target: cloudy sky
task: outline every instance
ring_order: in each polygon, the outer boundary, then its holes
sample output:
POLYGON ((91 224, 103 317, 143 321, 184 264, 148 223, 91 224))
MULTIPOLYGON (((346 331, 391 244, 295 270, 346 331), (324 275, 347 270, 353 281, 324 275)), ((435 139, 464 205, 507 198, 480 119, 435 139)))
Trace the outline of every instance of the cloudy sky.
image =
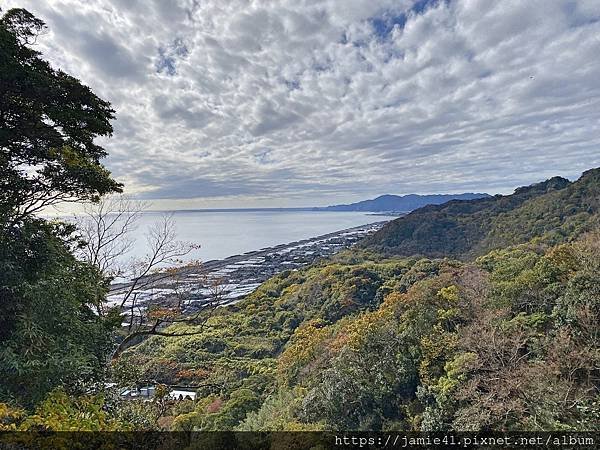
POLYGON ((37 46, 53 64, 78 77, 118 110, 114 136, 104 143, 111 156, 104 162, 118 179, 126 183, 128 191, 164 207, 310 206, 358 200, 385 193, 511 192, 515 187, 558 175, 576 179, 584 169, 600 165, 600 0, 320 0, 13 0, 3 1, 2 8, 25 7, 47 22, 48 30, 37 46))

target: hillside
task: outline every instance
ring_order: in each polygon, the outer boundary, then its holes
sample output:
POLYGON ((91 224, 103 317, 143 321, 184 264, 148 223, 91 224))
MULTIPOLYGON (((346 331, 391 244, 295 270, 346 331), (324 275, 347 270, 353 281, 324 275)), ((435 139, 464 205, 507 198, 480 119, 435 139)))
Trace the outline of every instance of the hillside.
POLYGON ((432 257, 444 257, 471 258, 496 248, 527 242, 534 238, 542 238, 550 243, 557 243, 572 239, 597 224, 600 205, 600 169, 593 169, 584 173, 579 180, 572 182, 558 176, 530 186, 518 188, 513 194, 466 201, 452 201, 442 205, 427 206, 389 223, 380 231, 365 239, 361 244, 365 248, 393 255, 422 255, 432 257))
MULTIPOLYGON (((463 430, 598 430, 598 340, 598 304, 591 292, 599 292, 597 234, 565 245, 550 247, 531 243, 489 253, 472 264, 445 260, 416 259, 366 260, 354 251, 339 256, 336 261, 276 276, 239 304, 226 308, 209 318, 200 334, 170 339, 152 338, 124 353, 116 371, 124 376, 118 383, 138 383, 142 380, 197 386, 198 401, 175 406, 160 419, 163 429, 183 431, 242 430, 266 431, 279 430, 391 430, 434 431, 463 430)), ((180 324, 179 333, 193 330, 180 324)))
POLYGON ((437 205, 445 203, 452 200, 469 200, 490 197, 489 194, 479 193, 464 193, 462 194, 440 194, 426 195, 410 194, 402 196, 394 195, 383 195, 374 199, 348 204, 335 205, 322 208, 317 208, 318 210, 333 211, 353 211, 386 212, 390 211, 401 212, 408 212, 429 205, 437 205))

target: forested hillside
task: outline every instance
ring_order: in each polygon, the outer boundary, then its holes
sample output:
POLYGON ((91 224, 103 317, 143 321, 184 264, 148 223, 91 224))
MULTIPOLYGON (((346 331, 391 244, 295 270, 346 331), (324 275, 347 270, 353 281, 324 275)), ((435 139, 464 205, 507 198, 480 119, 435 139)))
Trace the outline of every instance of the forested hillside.
POLYGON ((179 406, 164 415, 161 425, 174 430, 322 430, 368 430, 391 429, 414 430, 476 430, 489 429, 550 430, 586 430, 598 428, 600 373, 600 329, 598 324, 600 284, 600 247, 598 234, 590 234, 575 242, 552 247, 531 243, 492 252, 471 263, 424 259, 388 260, 353 262, 343 260, 275 277, 239 305, 221 311, 209 320, 202 335, 166 340, 153 337, 121 357, 119 373, 131 374, 138 380, 157 380, 164 383, 185 383, 198 386, 199 401, 179 406))
MULTIPOLYGON (((600 236, 596 231, 559 246, 529 243, 491 252, 470 263, 441 259, 384 259, 350 251, 333 261, 273 278, 237 306, 216 309, 197 335, 165 339, 155 336, 126 351, 112 366, 112 380, 120 386, 135 386, 153 382, 195 386, 198 400, 169 403, 162 396, 151 402, 117 402, 109 393, 72 397, 56 391, 38 405, 33 415, 0 405, 4 426, 22 429, 63 429, 74 424, 84 429, 275 430, 599 430, 600 398, 600 330, 597 318, 600 313, 600 236)), ((175 327, 182 332, 201 329, 181 324, 175 327)))
POLYGON ((493 249, 527 242, 535 237, 550 243, 563 242, 592 229, 598 224, 598 213, 600 206, 600 169, 593 169, 584 173, 580 179, 572 183, 563 178, 556 177, 540 183, 518 189, 511 195, 466 201, 454 201, 438 206, 427 206, 389 223, 382 230, 365 240, 362 245, 367 248, 388 254, 407 256, 416 254, 432 257, 448 256, 464 259, 484 254, 493 249))

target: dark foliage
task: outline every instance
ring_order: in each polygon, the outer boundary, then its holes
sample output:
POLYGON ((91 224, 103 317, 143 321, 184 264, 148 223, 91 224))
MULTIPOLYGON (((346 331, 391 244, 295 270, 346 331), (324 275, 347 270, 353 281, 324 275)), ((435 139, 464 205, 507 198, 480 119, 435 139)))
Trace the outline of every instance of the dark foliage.
POLYGON ((106 356, 111 344, 111 319, 103 319, 93 313, 106 294, 106 282, 94 267, 77 261, 71 253, 73 227, 36 218, 35 213, 60 201, 93 200, 106 193, 120 190, 120 186, 99 162, 107 153, 93 141, 97 136, 110 136, 113 113, 109 103, 100 99, 76 79, 59 70, 54 70, 31 46, 44 28, 44 23, 24 9, 11 9, 0 18, 0 377, 0 400, 31 407, 58 386, 74 392, 83 390, 83 383, 100 380, 106 364, 106 356))
POLYGON ((12 216, 12 220, 16 220, 57 202, 96 198, 100 195, 121 189, 120 185, 111 178, 109 173, 98 161, 107 154, 102 147, 93 142, 96 136, 109 136, 112 132, 111 120, 114 113, 109 103, 99 98, 86 86, 70 75, 51 67, 49 63, 40 57, 40 53, 30 48, 44 28, 44 23, 24 9, 10 9, 0 20, 0 132, 0 216, 12 216))

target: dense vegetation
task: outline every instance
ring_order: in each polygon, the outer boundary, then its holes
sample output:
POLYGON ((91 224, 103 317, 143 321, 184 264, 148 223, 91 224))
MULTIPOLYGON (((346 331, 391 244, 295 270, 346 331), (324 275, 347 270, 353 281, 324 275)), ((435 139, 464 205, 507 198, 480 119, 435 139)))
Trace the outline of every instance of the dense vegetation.
POLYGON ((407 256, 417 254, 432 257, 452 257, 467 259, 484 254, 491 250, 525 242, 537 237, 549 243, 564 242, 598 226, 598 213, 600 209, 600 168, 586 171, 580 179, 572 183, 565 179, 556 177, 534 185, 517 189, 512 195, 494 197, 471 201, 454 201, 438 206, 427 206, 389 223, 381 230, 364 241, 365 247, 388 254, 407 256))
POLYGON ((113 378, 122 385, 151 382, 195 386, 200 399, 172 404, 155 402, 114 409, 114 401, 103 396, 72 398, 56 393, 39 405, 34 417, 13 409, 5 413, 5 423, 26 428, 50 423, 59 428, 81 416, 93 417, 81 427, 89 429, 158 428, 180 430, 341 430, 399 429, 408 430, 597 430, 600 411, 600 303, 600 234, 593 232, 567 244, 527 243, 491 252, 471 262, 423 259, 383 259, 354 251, 338 256, 336 260, 274 277, 240 304, 218 310, 204 325, 203 334, 167 339, 153 337, 124 353, 113 368, 113 378))
POLYGON ((138 367, 135 378, 198 386, 199 401, 166 413, 162 425, 170 429, 311 430, 327 429, 480 430, 484 429, 567 430, 597 429, 600 410, 600 327, 598 323, 600 284, 600 235, 590 234, 575 242, 556 246, 530 243, 494 251, 470 263, 447 260, 414 259, 350 262, 344 259, 357 255, 342 255, 339 261, 275 277, 239 305, 221 311, 207 322, 203 335, 168 340, 150 339, 121 358, 122 373, 131 373, 131 367, 138 367))
POLYGON ((54 389, 63 388, 75 393, 82 392, 84 384, 104 379, 106 355, 111 348, 110 320, 101 320, 93 311, 105 297, 107 282, 93 266, 82 263, 73 256, 73 228, 64 224, 50 222, 37 217, 34 213, 57 202, 95 199, 106 193, 119 190, 119 186, 99 161, 105 154, 104 150, 93 142, 95 137, 108 135, 113 131, 109 123, 113 112, 108 105, 75 79, 49 66, 30 45, 44 28, 44 24, 25 10, 15 9, 6 12, 0 20, 0 328, 0 401, 31 408, 54 389))

